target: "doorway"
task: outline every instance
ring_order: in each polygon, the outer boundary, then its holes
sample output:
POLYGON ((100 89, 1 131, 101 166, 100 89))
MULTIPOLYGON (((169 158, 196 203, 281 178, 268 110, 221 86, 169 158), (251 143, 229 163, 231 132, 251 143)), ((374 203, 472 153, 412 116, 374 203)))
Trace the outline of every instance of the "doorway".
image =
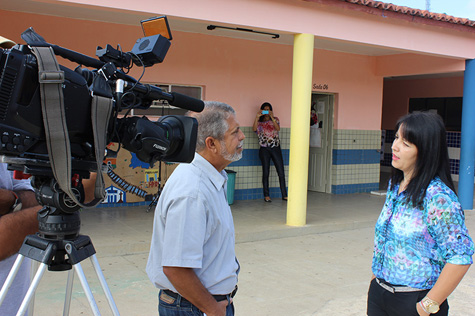
POLYGON ((313 93, 311 100, 312 104, 311 109, 312 113, 311 117, 309 159, 309 163, 308 190, 313 191, 327 193, 331 193, 331 168, 332 164, 333 130, 333 121, 334 95, 330 94, 313 93))

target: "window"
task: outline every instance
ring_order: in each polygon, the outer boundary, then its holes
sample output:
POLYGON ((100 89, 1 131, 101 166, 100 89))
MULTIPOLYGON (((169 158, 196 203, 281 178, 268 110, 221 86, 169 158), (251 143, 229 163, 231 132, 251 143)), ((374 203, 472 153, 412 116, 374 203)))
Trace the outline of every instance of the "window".
POLYGON ((463 98, 461 97, 449 97, 445 98, 411 98, 409 101, 409 112, 419 111, 423 111, 436 110, 438 114, 442 117, 447 131, 461 131, 462 104, 463 98))
MULTIPOLYGON (((149 116, 177 115, 184 115, 188 110, 173 106, 169 105, 166 100, 155 100, 152 104, 148 109, 133 109, 130 114, 140 116, 144 115, 149 116)), ((198 99, 202 99, 202 86, 169 85, 165 84, 154 84, 158 87, 167 92, 174 92, 198 99)))

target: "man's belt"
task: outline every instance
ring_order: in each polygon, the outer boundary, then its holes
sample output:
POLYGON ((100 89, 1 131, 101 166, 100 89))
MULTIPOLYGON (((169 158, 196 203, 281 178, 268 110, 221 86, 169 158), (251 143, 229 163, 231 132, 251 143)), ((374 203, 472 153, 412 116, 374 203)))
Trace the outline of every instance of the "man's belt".
MULTIPOLYGON (((215 299, 217 302, 225 300, 229 300, 227 299, 230 298, 234 297, 237 292, 238 288, 237 285, 234 290, 229 294, 224 295, 212 295, 215 299)), ((181 299, 189 302, 188 300, 179 294, 167 289, 166 289, 162 291, 169 296, 175 299, 178 299, 180 296, 181 298, 181 299)))

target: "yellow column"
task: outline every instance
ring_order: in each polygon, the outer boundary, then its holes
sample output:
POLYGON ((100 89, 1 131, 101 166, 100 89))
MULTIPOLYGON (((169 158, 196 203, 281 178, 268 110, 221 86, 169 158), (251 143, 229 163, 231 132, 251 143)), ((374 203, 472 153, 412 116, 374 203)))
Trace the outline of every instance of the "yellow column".
POLYGON ((287 211, 287 225, 294 226, 304 226, 306 222, 308 178, 309 141, 312 82, 314 43, 314 36, 311 34, 296 34, 294 38, 293 63, 292 88, 291 121, 290 152, 289 163, 289 191, 287 211))

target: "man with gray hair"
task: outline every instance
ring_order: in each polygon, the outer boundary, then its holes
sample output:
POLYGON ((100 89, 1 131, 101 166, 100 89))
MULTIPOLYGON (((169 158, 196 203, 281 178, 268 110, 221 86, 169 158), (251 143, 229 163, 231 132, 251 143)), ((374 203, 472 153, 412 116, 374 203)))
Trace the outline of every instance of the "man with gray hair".
POLYGON ((159 289, 159 315, 164 316, 177 316, 204 313, 208 316, 234 316, 234 308, 232 298, 236 292, 239 266, 234 247, 235 242, 233 218, 226 197, 227 174, 224 169, 231 162, 239 160, 242 156, 244 135, 240 128, 233 107, 219 102, 205 102, 204 111, 191 115, 198 120, 197 146, 194 160, 189 164, 180 164, 168 179, 158 202, 155 212, 153 233, 146 271, 153 284, 159 289))

